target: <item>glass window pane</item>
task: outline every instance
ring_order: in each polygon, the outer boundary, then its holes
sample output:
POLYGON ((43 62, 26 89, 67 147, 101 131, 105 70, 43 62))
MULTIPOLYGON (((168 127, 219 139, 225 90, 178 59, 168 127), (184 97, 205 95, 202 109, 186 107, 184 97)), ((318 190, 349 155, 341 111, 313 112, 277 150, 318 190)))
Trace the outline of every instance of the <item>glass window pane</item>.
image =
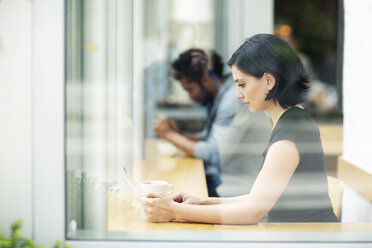
MULTIPOLYGON (((66 187, 66 225, 68 239, 78 239, 204 241, 284 241, 317 242, 372 241, 371 230, 370 202, 346 184, 348 163, 341 168, 337 157, 342 154, 343 115, 340 109, 342 80, 337 73, 341 66, 340 37, 343 27, 339 22, 343 18, 338 1, 301 1, 279 0, 273 1, 181 0, 66 0, 66 187), (161 192, 169 197, 176 192, 182 191, 200 198, 217 195, 227 197, 249 194, 262 167, 263 157, 272 129, 272 123, 265 113, 252 114, 236 97, 237 89, 226 62, 243 40, 257 33, 274 33, 291 43, 305 64, 311 59, 314 65, 307 71, 316 91, 304 104, 310 111, 319 127, 325 158, 321 184, 313 184, 320 177, 307 174, 301 180, 317 187, 300 192, 308 205, 317 204, 309 196, 316 194, 319 185, 320 191, 329 190, 325 195, 340 222, 304 223, 271 223, 267 216, 262 216, 258 224, 245 225, 209 224, 198 221, 191 223, 180 221, 168 223, 152 223, 139 199, 136 182, 145 190, 161 192), (202 65, 204 74, 188 78, 183 74, 177 75, 176 65, 172 64, 184 52, 191 48, 201 48, 191 53, 191 60, 202 65), (180 143, 168 141, 161 128, 171 129, 186 138, 180 143), (321 30, 317 29, 317 24, 310 25, 314 13, 320 15, 321 30), (218 82, 218 90, 211 94, 213 86, 210 82, 218 82), (347 203, 351 198, 357 206, 353 208, 347 203), (359 214, 350 213, 357 208, 359 214), (314 44, 325 46, 318 49, 314 44)), ((299 206, 291 205, 292 215, 299 206)), ((221 205, 221 211, 230 205, 221 205)), ((224 221, 222 214, 219 222, 224 221)))
POLYGON ((129 38, 132 34, 131 22, 132 18, 131 8, 133 4, 129 1, 67 1, 67 71, 66 94, 66 134, 67 172, 66 176, 67 184, 67 224, 74 229, 105 230, 107 221, 106 214, 107 190, 123 180, 120 176, 123 164, 132 165, 132 134, 133 130, 132 123, 132 42, 129 38))

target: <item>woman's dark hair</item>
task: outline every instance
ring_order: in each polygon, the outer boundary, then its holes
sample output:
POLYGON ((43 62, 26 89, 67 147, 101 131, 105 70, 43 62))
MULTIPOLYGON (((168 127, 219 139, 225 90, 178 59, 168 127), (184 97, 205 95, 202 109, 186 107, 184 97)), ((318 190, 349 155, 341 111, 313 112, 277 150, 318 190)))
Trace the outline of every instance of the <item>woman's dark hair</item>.
POLYGON ((209 71, 208 66, 209 60, 207 55, 202 49, 192 48, 180 54, 178 58, 171 63, 172 71, 172 75, 175 79, 179 80, 182 78, 186 78, 190 82, 196 82, 200 84, 202 76, 207 73, 211 76, 214 76, 218 78, 223 78, 223 65, 222 60, 220 56, 214 52, 211 53, 210 62, 212 68, 209 71))
POLYGON ((242 71, 258 79, 262 77, 265 72, 271 74, 275 77, 276 81, 274 88, 267 94, 265 100, 273 99, 275 102, 279 102, 280 106, 284 108, 290 107, 300 103, 304 102, 308 87, 309 80, 305 72, 302 63, 295 51, 283 40, 271 34, 258 34, 246 40, 234 53, 228 62, 229 67, 236 66, 242 71))

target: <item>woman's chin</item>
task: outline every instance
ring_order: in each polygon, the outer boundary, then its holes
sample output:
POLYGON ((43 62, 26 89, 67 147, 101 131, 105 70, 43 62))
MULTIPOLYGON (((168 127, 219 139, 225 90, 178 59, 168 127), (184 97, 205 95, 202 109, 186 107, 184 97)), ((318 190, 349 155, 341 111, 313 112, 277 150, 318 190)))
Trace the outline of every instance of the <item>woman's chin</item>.
POLYGON ((249 105, 248 105, 248 107, 250 111, 250 112, 254 113, 261 112, 264 110, 253 107, 255 106, 249 105))
POLYGON ((249 104, 244 104, 249 108, 250 112, 257 112, 255 108, 251 105, 249 104))

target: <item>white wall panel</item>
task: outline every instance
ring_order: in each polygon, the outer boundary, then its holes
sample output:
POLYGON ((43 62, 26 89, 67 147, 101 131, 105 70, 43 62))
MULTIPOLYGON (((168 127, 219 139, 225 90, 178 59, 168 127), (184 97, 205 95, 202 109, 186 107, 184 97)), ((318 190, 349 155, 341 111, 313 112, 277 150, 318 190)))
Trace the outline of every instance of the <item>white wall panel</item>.
POLYGON ((33 58, 32 62, 33 68, 33 126, 34 140, 33 144, 34 162, 34 223, 33 230, 36 243, 46 246, 51 246, 57 239, 64 240, 64 209, 65 205, 64 172, 64 0, 32 0, 33 24, 33 58))
POLYGON ((23 218, 22 230, 24 235, 31 236, 32 232, 32 151, 31 141, 32 139, 31 128, 31 107, 31 2, 27 0, 4 0, 0 2, 0 123, 0 225, 6 236, 10 233, 10 224, 18 218, 23 218))
POLYGON ((368 26, 372 21, 372 1, 358 0, 345 0, 345 28, 344 53, 343 95, 344 95, 343 105, 344 113, 344 158, 372 173, 372 147, 371 143, 372 139, 372 110, 370 96, 372 89, 372 79, 370 75, 372 64, 372 51, 371 47, 372 31, 368 26))
MULTIPOLYGON (((372 49, 371 51, 372 29, 367 26, 372 20, 372 1, 358 0, 344 0, 345 14, 344 60, 343 77, 343 96, 344 128, 343 155, 345 159, 355 165, 360 167, 368 172, 372 173, 372 147, 371 143, 372 139, 372 110, 370 100, 372 89, 372 80, 370 75, 372 64, 372 49)), ((350 222, 367 222, 372 220, 372 204, 352 189, 346 188, 344 192, 343 207, 343 221, 350 222)))

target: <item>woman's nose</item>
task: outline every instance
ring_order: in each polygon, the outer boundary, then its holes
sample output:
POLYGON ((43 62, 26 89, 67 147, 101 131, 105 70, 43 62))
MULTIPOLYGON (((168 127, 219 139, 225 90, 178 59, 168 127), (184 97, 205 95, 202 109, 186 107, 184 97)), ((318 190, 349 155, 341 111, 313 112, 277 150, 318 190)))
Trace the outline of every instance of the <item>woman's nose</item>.
POLYGON ((241 99, 243 98, 243 95, 239 89, 239 87, 236 91, 236 98, 241 99))

